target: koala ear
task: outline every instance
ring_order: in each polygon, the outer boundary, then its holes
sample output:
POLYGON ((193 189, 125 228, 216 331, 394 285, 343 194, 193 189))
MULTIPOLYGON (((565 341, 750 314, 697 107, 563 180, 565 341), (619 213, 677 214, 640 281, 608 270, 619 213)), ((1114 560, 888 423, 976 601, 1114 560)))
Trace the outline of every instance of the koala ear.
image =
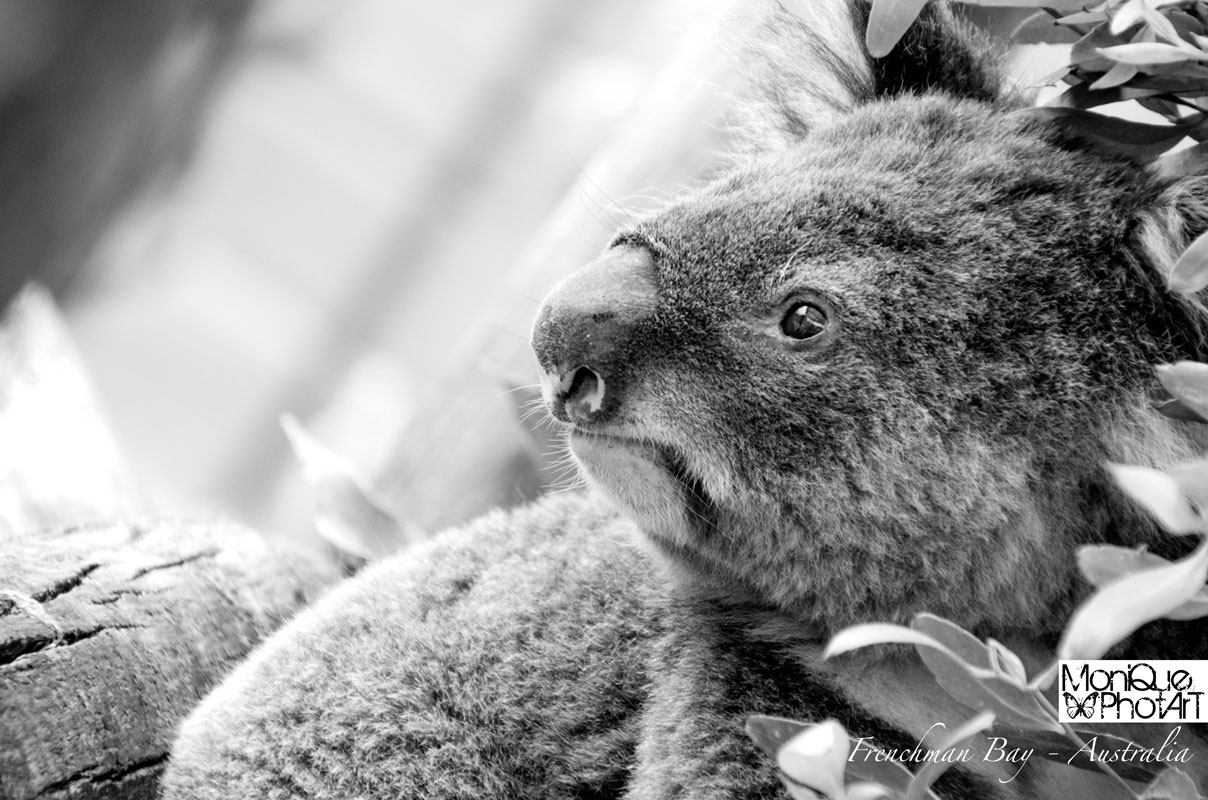
POLYGON ((952 12, 945 0, 932 0, 894 48, 883 58, 870 57, 864 41, 871 4, 865 0, 782 0, 769 9, 749 47, 746 58, 760 99, 750 111, 759 147, 774 147, 800 139, 813 127, 825 125, 859 105, 899 95, 937 92, 993 103, 1004 97, 1000 65, 1005 51, 952 12))
MULTIPOLYGON (((910 93, 942 92, 958 97, 993 103, 1002 98, 1004 79, 1001 70, 1006 51, 986 34, 955 14, 945 0, 935 0, 927 5, 896 46, 882 58, 870 58, 875 96, 881 98, 910 93)), ((862 32, 867 27, 869 6, 859 1, 854 18, 862 32)))

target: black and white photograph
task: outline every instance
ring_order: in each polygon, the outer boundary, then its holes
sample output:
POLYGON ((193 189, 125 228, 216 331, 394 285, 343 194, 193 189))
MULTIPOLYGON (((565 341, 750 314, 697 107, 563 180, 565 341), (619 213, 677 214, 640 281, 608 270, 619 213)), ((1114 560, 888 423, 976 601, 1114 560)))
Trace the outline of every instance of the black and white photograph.
POLYGON ((1208 779, 1208 1, 1180 0, 0 0, 0 800, 1204 800, 1208 779))

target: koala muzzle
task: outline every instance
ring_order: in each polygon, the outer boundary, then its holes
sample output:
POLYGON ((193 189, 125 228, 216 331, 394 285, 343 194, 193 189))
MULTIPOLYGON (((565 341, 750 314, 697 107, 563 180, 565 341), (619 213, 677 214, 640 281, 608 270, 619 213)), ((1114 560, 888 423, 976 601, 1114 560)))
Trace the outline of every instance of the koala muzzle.
POLYGON ((585 427, 613 421, 622 408, 630 382, 635 354, 639 354, 649 324, 657 308, 658 298, 652 254, 646 248, 624 245, 609 249, 597 259, 559 283, 546 298, 539 310, 532 334, 532 345, 542 371, 542 387, 545 404, 557 419, 585 427))

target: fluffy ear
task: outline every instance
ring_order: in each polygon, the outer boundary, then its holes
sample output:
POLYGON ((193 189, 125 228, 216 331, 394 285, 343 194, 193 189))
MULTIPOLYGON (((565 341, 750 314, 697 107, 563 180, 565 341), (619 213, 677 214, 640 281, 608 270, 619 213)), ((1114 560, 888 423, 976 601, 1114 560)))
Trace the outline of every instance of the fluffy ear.
POLYGON ((759 99, 752 111, 757 146, 774 147, 800 139, 813 127, 827 124, 860 104, 904 94, 942 93, 987 102, 997 102, 1004 96, 1000 66, 1004 50, 951 11, 946 0, 932 0, 894 49, 885 58, 871 58, 864 44, 870 5, 866 0, 782 0, 769 9, 747 53, 759 99))
MULTIPOLYGON (((910 93, 942 92, 958 97, 993 103, 1003 98, 1003 76, 1001 70, 1006 50, 966 20, 957 16, 944 0, 935 0, 929 4, 895 47, 883 58, 871 59, 874 97, 881 98, 910 93)), ((858 1, 854 18, 861 32, 867 27, 869 5, 858 1)))

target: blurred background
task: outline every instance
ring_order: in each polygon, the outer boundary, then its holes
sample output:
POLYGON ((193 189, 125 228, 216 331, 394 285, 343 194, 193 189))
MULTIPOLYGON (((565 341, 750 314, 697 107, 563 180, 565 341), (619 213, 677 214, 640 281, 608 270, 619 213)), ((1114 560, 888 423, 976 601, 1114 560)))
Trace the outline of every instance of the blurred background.
POLYGON ((0 297, 5 303, 30 279, 50 287, 63 310, 121 450, 153 510, 174 515, 229 515, 263 531, 315 546, 312 496, 278 423, 286 412, 372 480, 394 512, 428 531, 464 520, 492 506, 522 501, 560 479, 544 457, 552 446, 520 418, 535 374, 526 344, 529 322, 546 290, 602 247, 624 214, 655 202, 723 161, 735 64, 717 41, 742 39, 739 0, 609 0, 605 2, 454 0, 8 0, 0 5, 0 297))
POLYGON ((534 379, 525 344, 530 319, 546 289, 604 245, 625 207, 636 207, 698 173, 717 156, 727 113, 716 56, 714 27, 734 1, 632 0, 586 3, 545 0, 415 2, 401 0, 8 0, 0 8, 0 299, 6 302, 30 279, 50 287, 65 313, 118 443, 154 508, 172 514, 233 516, 265 531, 303 539, 311 535, 312 501, 277 420, 286 412, 379 484, 427 528, 450 524, 497 503, 521 499, 549 477, 514 459, 534 443, 508 440, 517 429, 515 388, 534 379), (456 487, 511 466, 516 482, 470 498, 456 487), (460 473, 438 498, 423 483, 436 468, 460 473), (466 437, 463 417, 495 420, 466 437))

